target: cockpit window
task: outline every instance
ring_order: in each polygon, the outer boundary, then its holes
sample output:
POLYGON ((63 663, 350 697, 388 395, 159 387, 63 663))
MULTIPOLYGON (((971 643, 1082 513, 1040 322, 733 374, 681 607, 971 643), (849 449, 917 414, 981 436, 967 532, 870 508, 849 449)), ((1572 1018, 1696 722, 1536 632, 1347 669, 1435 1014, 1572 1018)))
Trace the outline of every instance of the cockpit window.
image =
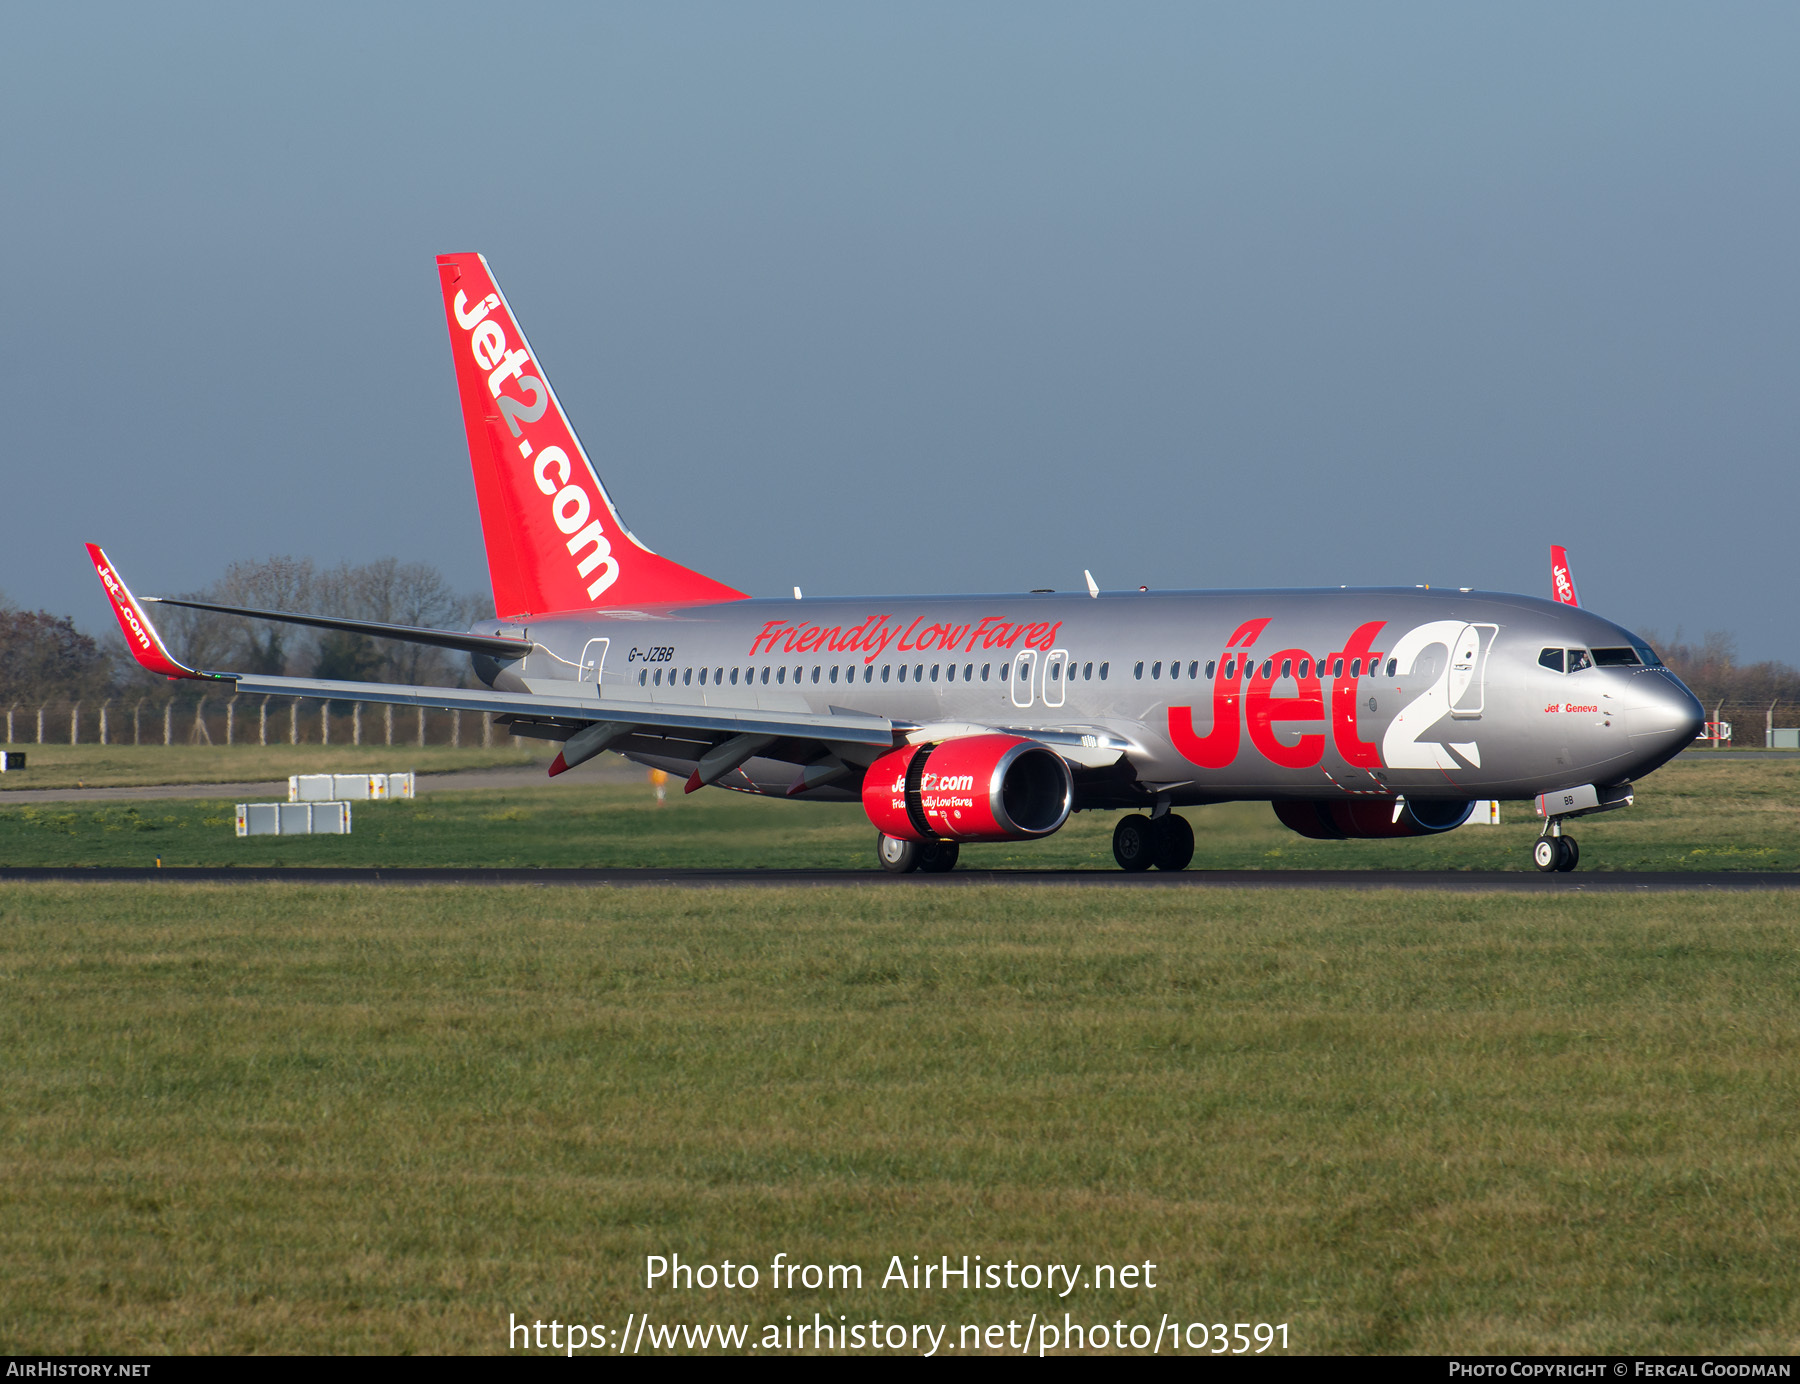
POLYGON ((1634 646, 1644 665, 1650 667, 1660 667, 1664 665, 1656 653, 1646 644, 1638 644, 1634 646))
POLYGON ((1552 671, 1560 673, 1564 672, 1564 650, 1560 648, 1543 648, 1540 653, 1538 661, 1540 665, 1552 671))
POLYGON ((1640 657, 1634 649, 1629 647, 1620 647, 1600 648, 1593 649, 1593 655, 1596 666, 1603 667, 1632 667, 1641 666, 1640 657))
POLYGON ((1572 674, 1584 670, 1593 666, 1593 660, 1586 649, 1569 649, 1568 654, 1568 664, 1567 671, 1572 674))

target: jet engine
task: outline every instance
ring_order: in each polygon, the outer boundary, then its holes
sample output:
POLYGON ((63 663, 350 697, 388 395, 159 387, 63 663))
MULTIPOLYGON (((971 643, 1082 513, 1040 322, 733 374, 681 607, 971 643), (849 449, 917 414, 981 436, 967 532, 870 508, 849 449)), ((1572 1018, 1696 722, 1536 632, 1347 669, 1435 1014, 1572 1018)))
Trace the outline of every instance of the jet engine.
POLYGON ((1472 813, 1474 802, 1458 800, 1404 800, 1397 808, 1393 800, 1364 800, 1277 800, 1272 805, 1279 820, 1290 829, 1308 838, 1329 840, 1404 837, 1436 834, 1460 827, 1472 813))
POLYGON ((1016 736, 986 733, 927 745, 907 745, 881 756, 865 773, 862 790, 864 808, 872 823, 887 836, 907 841, 993 841, 1031 839, 1051 835, 1065 823, 1072 809, 1073 789, 1070 771, 1063 758, 1039 742, 1016 736))

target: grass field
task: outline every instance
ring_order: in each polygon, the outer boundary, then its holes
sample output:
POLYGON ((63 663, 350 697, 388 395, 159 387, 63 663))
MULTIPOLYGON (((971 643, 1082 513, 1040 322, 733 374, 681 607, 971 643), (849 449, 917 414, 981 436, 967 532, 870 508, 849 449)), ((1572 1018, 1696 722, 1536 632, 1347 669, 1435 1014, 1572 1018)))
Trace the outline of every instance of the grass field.
MULTIPOLYGON (((873 831, 857 806, 775 802, 712 789, 687 797, 672 782, 667 805, 658 809, 648 784, 582 781, 572 776, 540 788, 431 793, 411 802, 358 804, 350 837, 236 839, 230 801, 182 800, 5 806, 0 798, 0 865, 150 865, 159 855, 166 865, 278 864, 873 868, 873 831)), ((1800 870, 1800 763, 1709 759, 1673 763, 1643 783, 1633 808, 1574 823, 1584 870, 1697 869, 1800 870)), ((1281 828, 1266 804, 1234 804, 1189 810, 1198 841, 1194 868, 1529 869, 1529 845, 1539 829, 1528 804, 1505 804, 1501 827, 1469 826, 1438 837, 1393 841, 1314 842, 1281 828)), ((1109 848, 1115 813, 1084 813, 1046 842, 965 847, 962 862, 973 867, 1115 869, 1109 848)))
POLYGON ((494 748, 403 745, 396 746, 335 744, 205 746, 24 744, 9 747, 27 754, 27 770, 0 775, 0 803, 8 790, 24 789, 250 782, 283 779, 298 773, 419 771, 424 772, 547 762, 556 748, 536 741, 515 749, 509 736, 501 736, 494 748))
POLYGON ((647 1309, 655 1321, 881 1320, 985 1324, 1067 1311, 1078 1321, 1287 1321, 1293 1350, 1308 1352, 1791 1352, 1800 1347, 1800 913, 1792 896, 1529 899, 1406 894, 1158 893, 979 887, 964 891, 323 889, 0 886, 0 1111, 0 1351, 504 1351, 508 1316, 618 1325, 647 1309), (1089 1263, 1156 1262, 1155 1290, 943 1292, 876 1287, 891 1254, 1089 1263), (863 1290, 646 1291, 646 1254, 767 1264, 778 1250, 799 1261, 861 1264, 863 1290))

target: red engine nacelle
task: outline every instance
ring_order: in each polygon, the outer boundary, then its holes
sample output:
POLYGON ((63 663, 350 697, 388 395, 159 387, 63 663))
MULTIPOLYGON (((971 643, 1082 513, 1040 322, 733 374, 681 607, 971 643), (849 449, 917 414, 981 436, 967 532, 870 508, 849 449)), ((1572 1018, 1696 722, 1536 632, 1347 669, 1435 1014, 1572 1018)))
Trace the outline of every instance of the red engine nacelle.
POLYGON ((1310 838, 1328 840, 1407 837, 1441 833, 1463 825, 1473 811, 1473 802, 1456 800, 1404 801, 1396 815, 1394 801, 1366 800, 1278 800, 1272 804, 1279 820, 1293 831, 1310 838))
POLYGON ((1016 736, 992 734, 965 737, 931 745, 904 746, 881 757, 864 774, 862 794, 866 814, 882 833, 903 840, 999 841, 1038 838, 1054 833, 1066 822, 1072 807, 1072 779, 1066 761, 1041 743, 1016 736))

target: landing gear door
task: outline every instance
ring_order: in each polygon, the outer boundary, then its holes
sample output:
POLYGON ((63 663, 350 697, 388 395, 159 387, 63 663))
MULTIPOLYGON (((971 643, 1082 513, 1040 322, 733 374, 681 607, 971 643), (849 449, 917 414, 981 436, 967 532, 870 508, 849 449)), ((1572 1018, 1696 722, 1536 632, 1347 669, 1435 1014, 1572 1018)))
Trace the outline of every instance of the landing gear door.
POLYGON ((588 641, 584 647, 576 681, 593 683, 597 685, 601 683, 604 663, 610 642, 610 638, 596 638, 588 641))
POLYGON ((1037 654, 1035 650, 1023 650, 1016 655, 1013 662, 1011 685, 1011 699, 1014 707, 1027 708, 1032 705, 1034 698, 1034 679, 1037 654))
POLYGON ((1449 653, 1450 661, 1447 692, 1452 716, 1458 719, 1476 719, 1483 715, 1487 664, 1498 626, 1493 624, 1468 624, 1459 633, 1449 653))
POLYGON ((1041 689, 1042 699, 1047 707, 1061 707, 1066 699, 1066 683, 1068 656, 1067 650, 1057 649, 1046 653, 1041 689))

